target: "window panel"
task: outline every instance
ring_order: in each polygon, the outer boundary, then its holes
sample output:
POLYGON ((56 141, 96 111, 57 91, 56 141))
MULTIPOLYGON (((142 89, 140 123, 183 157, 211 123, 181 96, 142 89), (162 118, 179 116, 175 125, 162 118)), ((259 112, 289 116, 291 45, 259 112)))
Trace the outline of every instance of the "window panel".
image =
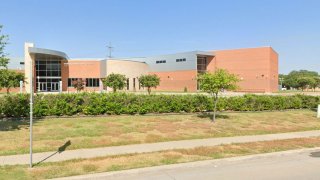
POLYGON ((99 87, 99 78, 86 78, 86 86, 89 87, 99 87))
POLYGON ((39 71, 39 76, 46 76, 46 71, 39 71))

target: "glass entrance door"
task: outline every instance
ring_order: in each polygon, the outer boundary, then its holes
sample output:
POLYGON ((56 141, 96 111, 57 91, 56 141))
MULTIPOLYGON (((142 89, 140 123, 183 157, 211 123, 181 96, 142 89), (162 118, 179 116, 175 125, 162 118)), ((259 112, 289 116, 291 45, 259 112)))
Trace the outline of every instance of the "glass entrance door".
POLYGON ((43 82, 39 82, 39 91, 47 91, 47 83, 43 82))
POLYGON ((59 91, 59 82, 52 82, 51 85, 51 91, 59 91))
POLYGON ((37 90, 40 92, 49 92, 53 91, 54 92, 58 92, 60 89, 60 80, 62 79, 40 79, 42 78, 36 80, 38 81, 37 85, 37 90))

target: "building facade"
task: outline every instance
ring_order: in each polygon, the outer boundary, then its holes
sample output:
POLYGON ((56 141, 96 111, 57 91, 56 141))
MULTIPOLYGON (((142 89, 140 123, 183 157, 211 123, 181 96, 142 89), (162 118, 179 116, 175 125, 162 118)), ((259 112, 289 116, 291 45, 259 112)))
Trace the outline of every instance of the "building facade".
POLYGON ((240 78, 239 87, 239 91, 248 92, 274 92, 278 90, 278 54, 270 47, 251 48, 231 50, 203 51, 194 51, 165 55, 137 58, 86 59, 71 59, 63 52, 35 47, 33 43, 25 43, 25 73, 26 79, 25 90, 30 93, 30 80, 32 71, 34 92, 52 92, 67 91, 71 92, 76 90, 72 86, 72 82, 78 79, 83 79, 85 82, 85 91, 101 91, 105 90, 109 91, 113 89, 103 86, 102 79, 112 73, 117 73, 126 75, 127 79, 127 87, 123 90, 132 91, 144 91, 138 80, 141 75, 150 74, 157 74, 160 78, 160 85, 155 89, 158 91, 183 91, 194 92, 198 91, 197 74, 205 72, 213 72, 217 69, 226 69, 231 73, 235 74, 240 78))

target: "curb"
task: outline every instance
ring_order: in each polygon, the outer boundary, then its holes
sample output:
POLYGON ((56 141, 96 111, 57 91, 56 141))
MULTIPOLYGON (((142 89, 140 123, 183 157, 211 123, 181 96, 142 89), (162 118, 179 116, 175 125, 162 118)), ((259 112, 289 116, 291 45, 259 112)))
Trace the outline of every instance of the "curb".
POLYGON ((244 160, 248 160, 256 158, 264 158, 274 156, 284 156, 296 153, 300 153, 311 152, 320 150, 320 146, 315 148, 307 148, 292 150, 276 152, 260 154, 256 154, 252 155, 242 156, 227 158, 209 160, 199 161, 189 162, 177 164, 165 165, 151 167, 147 167, 134 169, 124 170, 120 171, 106 172, 90 174, 75 176, 65 177, 52 179, 55 180, 67 180, 96 179, 101 178, 108 179, 108 178, 112 179, 112 177, 122 175, 132 175, 149 172, 150 171, 156 171, 171 170, 175 168, 189 168, 187 167, 191 168, 197 166, 204 166, 217 163, 223 162, 234 162, 244 160))

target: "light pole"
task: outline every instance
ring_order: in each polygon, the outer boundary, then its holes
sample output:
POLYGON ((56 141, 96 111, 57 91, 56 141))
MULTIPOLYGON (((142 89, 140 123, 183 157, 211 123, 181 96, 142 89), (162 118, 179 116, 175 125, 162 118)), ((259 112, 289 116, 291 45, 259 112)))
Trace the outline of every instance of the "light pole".
POLYGON ((34 96, 33 92, 34 88, 33 90, 33 59, 31 59, 30 64, 30 82, 29 80, 30 86, 30 168, 34 167, 33 166, 32 160, 33 160, 32 148, 33 132, 33 128, 32 130, 33 126, 33 94, 34 96))

